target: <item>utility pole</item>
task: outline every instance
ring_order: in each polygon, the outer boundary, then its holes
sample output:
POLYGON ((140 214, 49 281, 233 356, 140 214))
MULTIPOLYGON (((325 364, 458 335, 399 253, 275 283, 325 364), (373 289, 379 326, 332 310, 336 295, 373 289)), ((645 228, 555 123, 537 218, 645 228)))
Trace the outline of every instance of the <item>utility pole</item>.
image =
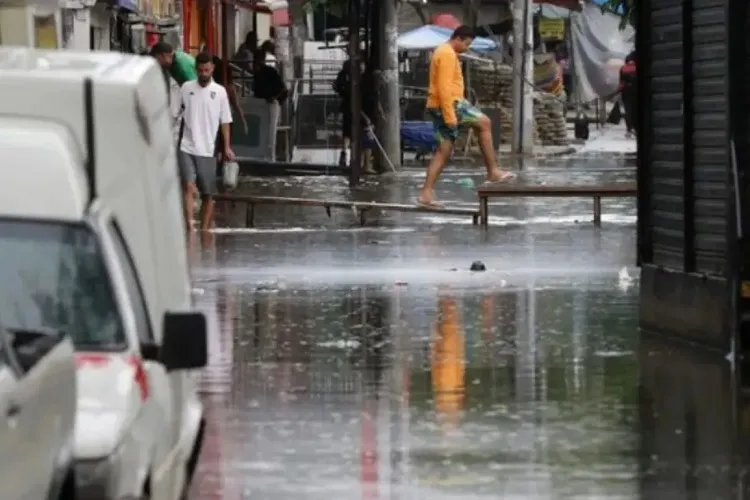
POLYGON ((304 43, 307 39, 307 26, 305 0, 289 0, 289 12, 291 19, 292 26, 291 35, 291 56, 293 64, 293 74, 295 79, 303 78, 304 74, 303 64, 304 54, 304 43))
MULTIPOLYGON (((275 38, 274 43, 275 45, 276 57, 280 64, 282 76, 287 85, 293 80, 293 69, 290 54, 290 28, 287 22, 284 26, 275 26, 275 38)), ((274 11, 287 10, 289 6, 287 0, 273 0, 269 6, 273 16, 274 11)))
POLYGON ((361 8, 359 0, 349 1, 349 16, 348 20, 350 69, 352 133, 349 184, 351 188, 358 185, 361 177, 362 147, 362 141, 361 70, 361 49, 360 44, 361 8))
MULTIPOLYGON (((400 160, 400 107, 397 39, 398 35, 398 14, 396 0, 382 0, 382 4, 376 3, 381 9, 378 14, 376 28, 377 36, 372 39, 378 42, 378 59, 375 74, 378 99, 378 106, 376 124, 376 133, 382 144, 384 152, 380 154, 385 154, 394 165, 398 165, 400 160)), ((380 165, 386 165, 389 161, 381 161, 380 165)))
POLYGON ((512 154, 527 155, 533 153, 533 90, 531 83, 533 79, 533 55, 534 37, 532 0, 514 0, 513 9, 513 84, 512 88, 513 110, 512 154))

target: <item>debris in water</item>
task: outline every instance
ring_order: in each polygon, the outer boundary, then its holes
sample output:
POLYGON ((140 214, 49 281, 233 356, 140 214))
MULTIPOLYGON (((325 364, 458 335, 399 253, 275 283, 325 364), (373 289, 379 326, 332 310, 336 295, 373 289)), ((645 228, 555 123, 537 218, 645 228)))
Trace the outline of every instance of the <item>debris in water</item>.
POLYGON ((486 271, 486 267, 484 263, 480 261, 475 261, 471 264, 470 271, 486 271))

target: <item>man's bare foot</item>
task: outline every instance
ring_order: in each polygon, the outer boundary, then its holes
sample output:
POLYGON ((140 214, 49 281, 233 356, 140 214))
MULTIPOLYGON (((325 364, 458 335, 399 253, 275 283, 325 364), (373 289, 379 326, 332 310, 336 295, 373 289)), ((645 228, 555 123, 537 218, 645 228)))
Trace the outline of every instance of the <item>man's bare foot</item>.
POLYGON ((492 174, 488 175, 487 180, 488 183, 493 183, 504 182, 516 179, 516 174, 508 171, 504 171, 497 168, 492 174))

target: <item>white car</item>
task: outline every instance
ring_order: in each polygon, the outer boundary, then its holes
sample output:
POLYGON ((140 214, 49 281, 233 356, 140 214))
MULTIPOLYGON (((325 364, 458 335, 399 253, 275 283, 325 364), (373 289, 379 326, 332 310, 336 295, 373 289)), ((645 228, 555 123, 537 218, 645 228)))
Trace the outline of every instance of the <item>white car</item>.
POLYGON ((148 319, 149 313, 124 243, 113 228, 101 227, 97 232, 104 250, 112 244, 112 249, 103 253, 107 264, 95 280, 101 285, 98 295, 102 312, 107 311, 98 331, 108 333, 91 340, 91 344, 77 343, 78 383, 78 408, 75 447, 78 500, 99 500, 133 498, 175 499, 184 496, 197 460, 203 435, 202 407, 196 397, 186 398, 181 408, 172 404, 182 393, 174 374, 186 369, 205 366, 205 342, 195 341, 194 323, 202 324, 205 333, 205 320, 200 313, 166 314, 161 342, 157 347, 148 319), (181 409, 181 414, 167 411, 170 406, 181 409))
MULTIPOLYGON (((0 185, 0 220, 18 220, 25 228, 14 236, 24 251, 18 253, 2 286, 36 294, 40 309, 37 324, 71 334, 78 354, 76 426, 74 444, 76 499, 131 499, 176 500, 184 496, 199 453, 204 428, 203 411, 190 370, 204 366, 207 360, 206 318, 192 309, 184 226, 171 117, 162 71, 153 59, 106 52, 35 51, 31 49, 0 47, 0 95, 12 95, 13 99, 0 99, 0 164, 10 173, 0 185), (35 237, 29 228, 45 227, 47 238, 35 237), (53 283, 37 294, 39 285, 53 283)), ((41 438, 29 433, 14 451, 18 452, 41 438)), ((37 471, 35 463, 28 459, 17 478, 37 471)), ((7 256, 0 253, 0 270, 7 256)))
MULTIPOLYGON (((73 344, 65 333, 43 329, 35 330, 0 328, 0 481, 3 500, 47 499, 52 500, 74 499, 73 442, 76 393, 73 344)), ((13 314, 13 309, 34 317, 35 305, 23 289, 5 287, 0 293, 0 314, 15 322, 23 322, 22 314, 13 314), (20 300, 4 300, 14 295, 20 300)), ((0 223, 0 251, 8 258, 8 239, 2 237, 6 225, 0 223)), ((6 274, 0 269, 0 278, 6 274)))

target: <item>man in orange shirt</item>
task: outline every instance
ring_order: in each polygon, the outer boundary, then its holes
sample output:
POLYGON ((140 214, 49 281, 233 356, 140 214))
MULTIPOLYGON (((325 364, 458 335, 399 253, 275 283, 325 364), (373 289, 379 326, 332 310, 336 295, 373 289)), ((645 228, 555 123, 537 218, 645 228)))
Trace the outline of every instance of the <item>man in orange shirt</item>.
POLYGON ((474 39, 474 31, 470 27, 462 25, 455 29, 449 41, 436 48, 431 59, 427 105, 427 113, 432 119, 439 144, 428 167, 425 182, 418 200, 419 205, 431 208, 441 208, 434 200, 433 189, 443 168, 451 156, 460 126, 471 126, 477 131, 486 168, 488 182, 501 182, 515 178, 514 174, 502 170, 498 167, 492 136, 490 119, 464 98, 464 81, 458 54, 466 52, 474 39))

